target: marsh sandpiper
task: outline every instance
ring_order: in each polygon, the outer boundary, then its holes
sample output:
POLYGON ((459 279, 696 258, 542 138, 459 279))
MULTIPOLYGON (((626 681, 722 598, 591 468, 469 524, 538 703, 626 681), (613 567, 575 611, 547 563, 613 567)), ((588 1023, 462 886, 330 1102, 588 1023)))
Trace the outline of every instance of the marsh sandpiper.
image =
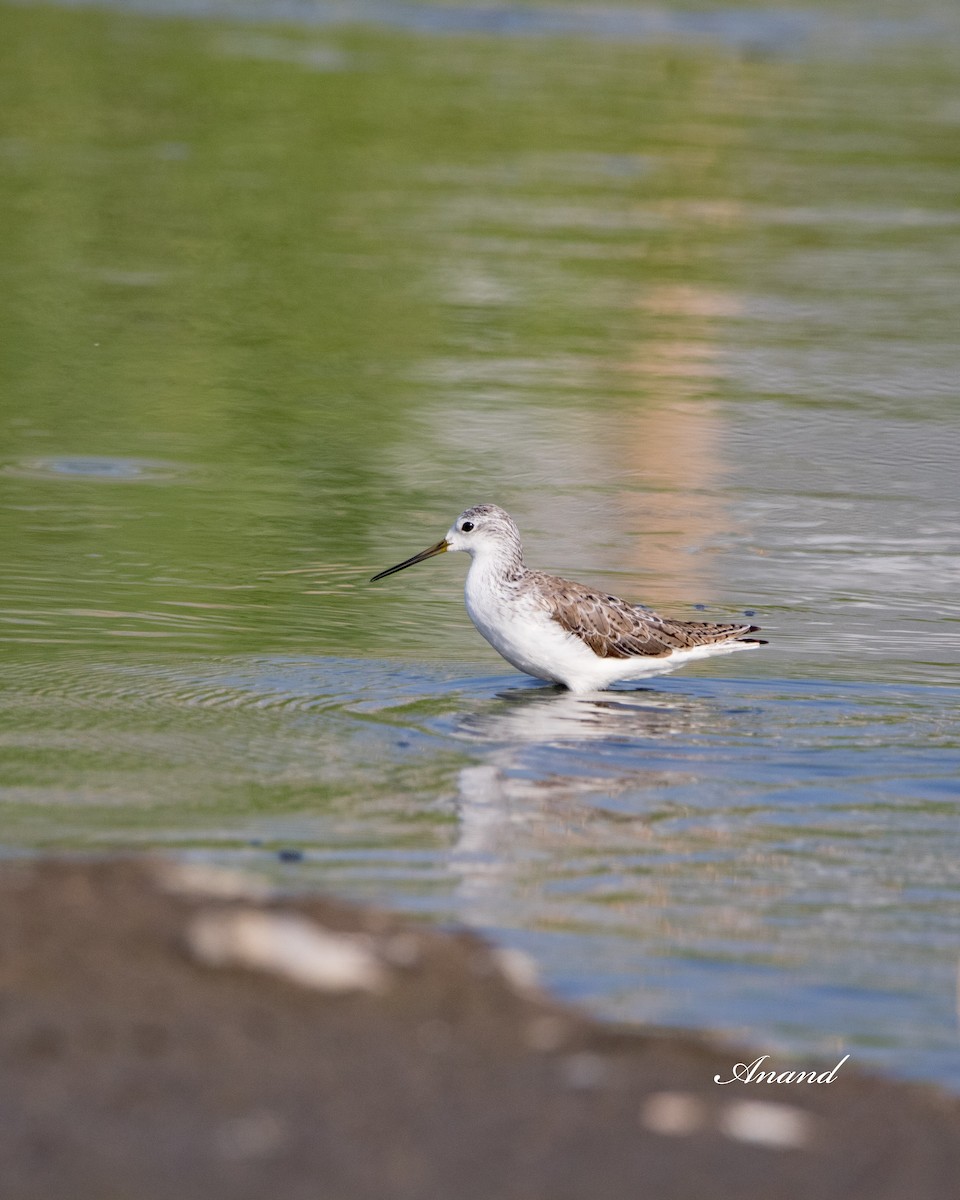
POLYGON ((480 504, 463 511, 440 542, 373 577, 371 583, 446 551, 465 551, 472 557, 464 588, 467 612, 483 637, 514 667, 537 678, 565 686, 575 694, 607 689, 613 683, 670 671, 695 659, 765 645, 764 640, 751 637, 760 627, 750 624, 674 620, 596 589, 525 567, 519 529, 508 513, 494 504, 480 504))

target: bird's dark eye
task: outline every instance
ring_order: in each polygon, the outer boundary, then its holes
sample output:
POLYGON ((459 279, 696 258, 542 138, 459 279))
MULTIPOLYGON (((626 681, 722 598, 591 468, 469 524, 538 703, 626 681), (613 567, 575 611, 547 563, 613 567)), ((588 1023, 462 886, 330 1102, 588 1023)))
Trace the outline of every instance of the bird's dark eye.
POLYGON ((461 526, 461 532, 469 532, 473 531, 474 527, 474 523, 470 521, 464 521, 461 526))

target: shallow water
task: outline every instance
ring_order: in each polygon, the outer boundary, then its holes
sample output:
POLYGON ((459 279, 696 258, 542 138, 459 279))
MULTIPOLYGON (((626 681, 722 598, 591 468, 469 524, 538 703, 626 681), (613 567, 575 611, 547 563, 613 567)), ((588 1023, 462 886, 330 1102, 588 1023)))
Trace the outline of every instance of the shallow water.
POLYGON ((850 1052, 854 1061, 960 1087, 956 976, 960 936, 960 733, 958 286, 958 20, 938 5, 671 12, 596 9, 276 6, 179 5, 0 5, 0 271, 0 533, 5 568, 0 584, 0 795, 4 853, 154 847, 262 870, 287 887, 327 887, 443 921, 467 922, 531 953, 555 989, 612 1016, 708 1027, 802 1054, 850 1052), (460 596, 465 562, 450 556, 369 587, 369 575, 436 540, 464 505, 495 499, 521 522, 530 561, 689 617, 755 614, 771 645, 597 698, 574 698, 513 673, 470 628, 460 596))

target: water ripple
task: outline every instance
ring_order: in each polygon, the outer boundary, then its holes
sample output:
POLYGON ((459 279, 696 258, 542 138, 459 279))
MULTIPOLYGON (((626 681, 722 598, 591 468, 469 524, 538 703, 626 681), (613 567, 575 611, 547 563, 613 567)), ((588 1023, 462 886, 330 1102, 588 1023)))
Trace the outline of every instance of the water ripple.
POLYGON ((101 456, 41 456, 28 458, 6 465, 2 469, 3 474, 39 480, 45 479, 74 481, 81 480, 112 483, 165 482, 183 475, 185 469, 178 464, 145 459, 101 456))
POLYGON ((849 55, 886 42, 943 40, 956 35, 956 23, 948 19, 949 9, 935 19, 923 16, 901 19, 798 9, 729 8, 698 12, 651 7, 521 5, 505 3, 451 5, 353 0, 339 3, 320 0, 58 0, 61 8, 106 8, 152 16, 221 19, 277 25, 324 26, 368 24, 426 35, 483 35, 497 37, 585 37, 609 41, 705 43, 764 53, 790 54, 815 48, 849 55))

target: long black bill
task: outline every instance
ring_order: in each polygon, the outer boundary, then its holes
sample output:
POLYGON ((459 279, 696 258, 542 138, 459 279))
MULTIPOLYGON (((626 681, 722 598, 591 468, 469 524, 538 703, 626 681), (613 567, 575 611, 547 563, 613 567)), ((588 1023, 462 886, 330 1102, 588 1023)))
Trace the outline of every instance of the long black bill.
POLYGON ((444 539, 427 549, 398 564, 379 573, 371 578, 370 582, 374 582, 448 550, 450 544, 444 539))

